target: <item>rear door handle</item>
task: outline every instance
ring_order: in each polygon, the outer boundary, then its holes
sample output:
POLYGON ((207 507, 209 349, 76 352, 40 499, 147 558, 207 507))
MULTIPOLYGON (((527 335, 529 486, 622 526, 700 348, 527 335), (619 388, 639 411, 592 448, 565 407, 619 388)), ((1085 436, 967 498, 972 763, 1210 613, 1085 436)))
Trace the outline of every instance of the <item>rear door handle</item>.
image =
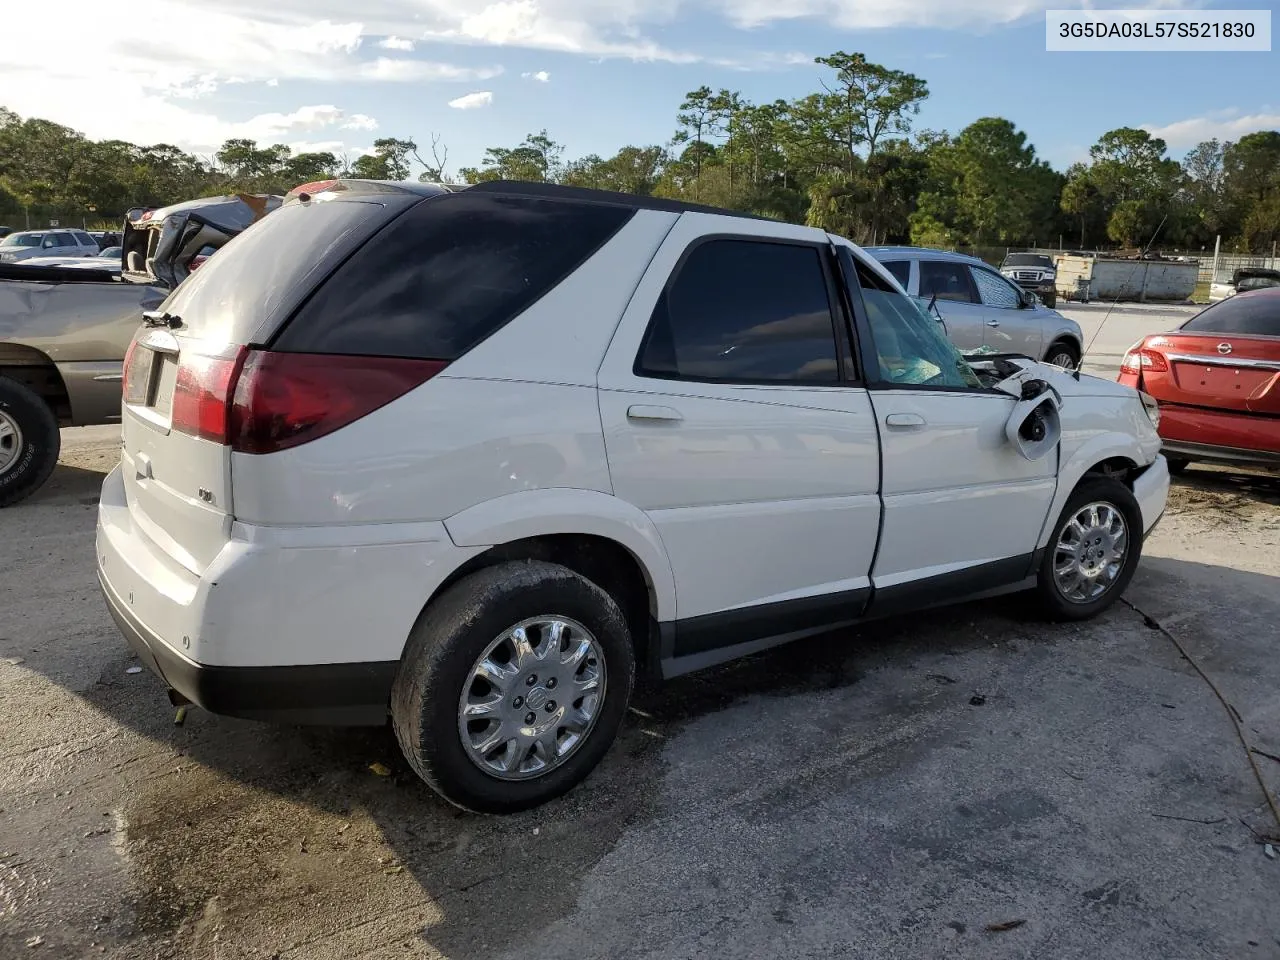
POLYGON ((627 418, 634 420, 671 421, 680 421, 684 418, 679 411, 671 407, 665 406, 643 405, 630 405, 627 410, 627 418))
POLYGON ((924 426, 926 422, 923 417, 916 414, 906 413, 897 413, 887 415, 884 422, 891 427, 903 427, 903 428, 924 426))
POLYGON ((1000 326, 1000 320, 989 320, 985 322, 988 327, 996 327, 1000 326))

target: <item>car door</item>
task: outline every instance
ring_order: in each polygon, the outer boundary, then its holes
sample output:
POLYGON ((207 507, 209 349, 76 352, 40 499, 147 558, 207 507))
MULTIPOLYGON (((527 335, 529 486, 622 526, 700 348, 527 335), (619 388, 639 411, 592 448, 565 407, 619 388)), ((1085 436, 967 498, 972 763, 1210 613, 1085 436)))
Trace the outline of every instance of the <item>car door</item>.
POLYGON ((676 585, 675 657, 701 655, 860 616, 865 605, 879 524, 879 464, 876 426, 866 389, 853 375, 842 296, 826 235, 811 228, 685 212, 669 232, 630 302, 598 373, 601 416, 614 495, 640 507, 654 523, 668 552, 676 585))
POLYGON ((986 267, 974 266, 970 268, 984 308, 984 343, 1001 353, 1021 354, 1039 360, 1043 352, 1043 316, 1042 311, 1024 306, 1022 290, 994 270, 986 267))
POLYGON ((965 263, 955 260, 922 258, 916 264, 918 272, 918 296, 926 302, 936 297, 936 309, 943 320, 946 337, 961 351, 974 350, 983 345, 985 313, 975 285, 965 263))
POLYGON ((929 317, 889 285, 852 248, 841 253, 857 319, 857 343, 881 439, 883 519, 880 544, 871 575, 874 591, 870 612, 883 613, 940 602, 1021 581, 1031 572, 1036 544, 1056 489, 1057 451, 1037 462, 1022 458, 1004 434, 1016 401, 1012 396, 986 388, 929 317))

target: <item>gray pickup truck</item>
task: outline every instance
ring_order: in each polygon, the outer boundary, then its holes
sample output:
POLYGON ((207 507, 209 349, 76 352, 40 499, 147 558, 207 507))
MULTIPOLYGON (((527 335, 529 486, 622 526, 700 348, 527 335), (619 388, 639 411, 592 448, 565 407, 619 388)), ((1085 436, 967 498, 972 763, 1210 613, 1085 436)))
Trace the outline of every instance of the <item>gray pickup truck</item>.
POLYGON ((0 508, 24 499, 44 484, 56 464, 60 449, 60 427, 111 423, 120 421, 122 361, 145 311, 156 309, 177 285, 222 245, 280 205, 281 196, 232 195, 191 201, 159 209, 132 211, 124 226, 121 277, 100 270, 0 264, 0 508))

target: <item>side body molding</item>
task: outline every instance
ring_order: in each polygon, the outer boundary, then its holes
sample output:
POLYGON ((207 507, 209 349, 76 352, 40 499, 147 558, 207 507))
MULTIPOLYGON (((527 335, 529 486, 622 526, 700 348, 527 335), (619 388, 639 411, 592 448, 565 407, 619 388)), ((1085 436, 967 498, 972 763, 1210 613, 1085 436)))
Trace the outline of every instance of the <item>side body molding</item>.
POLYGON ((641 510, 609 494, 585 489, 554 488, 508 494, 473 506, 444 521, 446 529, 455 545, 488 547, 527 538, 560 534, 594 535, 614 541, 628 550, 637 560, 644 571, 655 600, 658 621, 674 621, 676 606, 675 581, 665 548, 656 527, 641 510))

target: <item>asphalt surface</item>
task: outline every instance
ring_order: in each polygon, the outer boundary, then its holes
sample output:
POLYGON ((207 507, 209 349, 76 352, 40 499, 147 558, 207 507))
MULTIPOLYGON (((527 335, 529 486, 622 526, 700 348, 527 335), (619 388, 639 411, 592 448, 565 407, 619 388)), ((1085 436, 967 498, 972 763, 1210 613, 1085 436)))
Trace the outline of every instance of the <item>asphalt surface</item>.
MULTIPOLYGON (((640 693, 621 737, 595 775, 566 798, 524 815, 493 819, 457 813, 411 777, 389 732, 278 728, 191 712, 178 727, 159 682, 136 666, 96 595, 92 543, 98 485, 117 455, 114 430, 65 431, 63 462, 45 491, 0 515, 0 957, 346 960, 361 958, 924 958, 1280 958, 1280 864, 1256 837, 1278 832, 1226 709, 1166 637, 1123 604, 1088 625, 1045 625, 1017 598, 968 605, 821 637, 640 693)), ((1127 598, 1174 633, 1236 708, 1270 790, 1280 792, 1280 478, 1192 469, 1178 484, 1127 598)))

